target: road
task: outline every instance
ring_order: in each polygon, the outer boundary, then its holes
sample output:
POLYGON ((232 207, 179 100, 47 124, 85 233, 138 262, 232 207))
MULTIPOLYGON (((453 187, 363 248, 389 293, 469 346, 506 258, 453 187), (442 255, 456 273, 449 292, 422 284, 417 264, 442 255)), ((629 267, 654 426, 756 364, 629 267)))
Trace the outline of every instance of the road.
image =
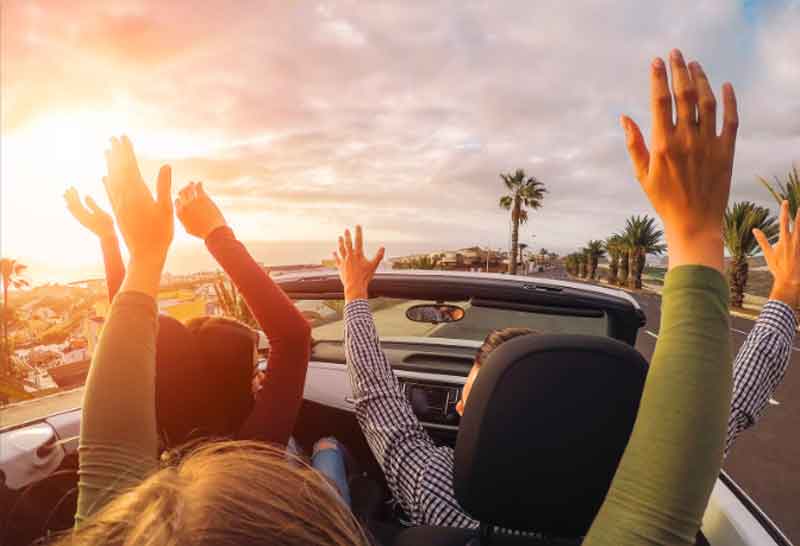
MULTIPOLYGON (((800 338, 797 338, 791 356, 791 361, 786 376, 774 396, 778 404, 768 406, 759 422, 751 429, 741 434, 732 448, 724 466, 729 474, 795 544, 800 544, 800 471, 800 338)), ((632 294, 647 315, 647 323, 639 332, 636 347, 649 361, 652 356, 659 331, 661 299, 659 295, 651 293, 632 294)), ((731 316, 731 338, 733 353, 737 353, 754 323, 752 320, 731 316)), ((554 278, 567 279, 562 270, 538 275, 554 278)))

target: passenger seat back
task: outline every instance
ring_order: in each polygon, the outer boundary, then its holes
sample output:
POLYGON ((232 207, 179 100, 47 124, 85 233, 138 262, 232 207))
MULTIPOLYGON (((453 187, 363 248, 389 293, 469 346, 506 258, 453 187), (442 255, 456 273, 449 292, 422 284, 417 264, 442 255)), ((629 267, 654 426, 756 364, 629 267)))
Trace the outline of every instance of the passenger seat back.
POLYGON ((463 509, 482 524, 481 531, 425 527, 406 530, 398 539, 397 544, 465 545, 494 544, 578 544, 588 530, 604 499, 628 441, 636 418, 649 364, 636 350, 626 344, 609 338, 578 335, 543 335, 531 334, 507 341, 491 353, 472 388, 460 426, 455 449, 454 485, 456 498, 463 509))

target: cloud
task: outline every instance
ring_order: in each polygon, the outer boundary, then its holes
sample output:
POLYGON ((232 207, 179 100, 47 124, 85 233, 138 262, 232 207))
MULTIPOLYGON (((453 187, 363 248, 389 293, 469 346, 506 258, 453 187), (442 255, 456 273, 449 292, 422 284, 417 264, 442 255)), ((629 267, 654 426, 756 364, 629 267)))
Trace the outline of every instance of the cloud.
POLYGON ((773 2, 759 11, 722 0, 686 0, 656 4, 627 0, 610 4, 584 0, 556 5, 522 1, 499 4, 484 2, 364 5, 356 2, 131 3, 123 8, 88 2, 75 6, 25 3, 6 9, 3 21, 3 132, 10 133, 49 109, 119 107, 120 101, 139 111, 147 134, 165 131, 207 137, 217 144, 196 153, 146 154, 148 166, 169 160, 182 180, 202 179, 226 205, 229 218, 248 218, 246 238, 292 238, 298 230, 280 227, 301 217, 311 225, 305 232, 324 240, 336 226, 360 222, 383 226, 386 235, 444 246, 477 242, 506 243, 507 217, 496 205, 502 192, 499 173, 522 167, 549 187, 543 209, 532 214, 527 237, 534 232, 537 243, 564 251, 620 228, 629 214, 652 212, 632 176, 617 119, 628 112, 649 131, 647 63, 676 45, 703 63, 717 89, 725 79, 735 83, 741 104, 741 123, 733 196, 770 203, 754 177, 786 172, 800 149, 800 75, 796 56, 800 35, 800 8, 796 1, 773 2), (269 221, 256 217, 259 211, 272 215, 269 221))

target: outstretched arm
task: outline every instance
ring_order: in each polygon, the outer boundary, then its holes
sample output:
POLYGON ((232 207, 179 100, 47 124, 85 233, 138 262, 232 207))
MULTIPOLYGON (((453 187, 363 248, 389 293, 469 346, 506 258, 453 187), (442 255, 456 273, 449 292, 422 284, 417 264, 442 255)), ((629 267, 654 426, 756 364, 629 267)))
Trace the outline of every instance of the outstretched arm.
POLYGON ((789 363, 797 326, 797 321, 794 310, 797 306, 800 295, 800 213, 796 216, 793 231, 790 226, 788 201, 784 201, 781 206, 780 219, 780 238, 774 246, 770 244, 766 236, 759 230, 754 230, 754 234, 760 246, 774 280, 769 299, 739 352, 734 367, 734 384, 732 409, 729 421, 726 454, 739 433, 753 425, 759 418, 770 398, 782 381, 789 363))
POLYGON ((108 296, 109 302, 112 302, 114 298, 119 291, 125 276, 125 268, 120 249, 118 240, 115 236, 110 238, 101 239, 101 247, 103 256, 108 296))
POLYGON ((413 524, 474 527, 478 524, 465 514, 455 499, 452 480, 453 451, 445 447, 437 447, 419 422, 403 392, 381 347, 368 302, 368 285, 384 254, 383 247, 371 261, 363 255, 362 230, 357 226, 354 246, 349 230, 339 240, 339 252, 334 254, 344 287, 345 297, 345 351, 357 418, 368 444, 381 467, 393 496, 401 505, 413 524))
POLYGON ((156 468, 158 443, 155 408, 155 355, 157 320, 157 309, 155 301, 161 273, 173 232, 172 206, 169 194, 171 179, 169 167, 161 167, 158 183, 158 199, 154 200, 141 178, 131 144, 126 137, 112 140, 112 150, 107 153, 108 173, 105 183, 121 231, 131 251, 130 267, 119 295, 114 302, 91 365, 83 400, 79 457, 80 476, 76 525, 80 525, 122 491, 139 483, 148 473, 156 468))
POLYGON ((187 232, 204 240, 208 249, 236 285, 257 321, 269 340, 270 348, 268 368, 255 410, 248 422, 260 424, 257 432, 249 426, 242 433, 263 440, 285 445, 294 427, 301 405, 310 352, 311 338, 310 326, 291 300, 252 257, 227 224, 220 210, 206 193, 201 183, 191 183, 182 189, 176 202, 177 214, 187 232))
POLYGON ((103 256, 109 302, 113 300, 119 289, 125 275, 125 270, 115 229, 113 218, 99 207, 91 197, 85 197, 86 205, 82 204, 76 189, 72 187, 65 192, 64 197, 69 211, 78 222, 98 237, 100 241, 103 256))
POLYGON ((717 137, 715 101, 708 81, 698 62, 686 66, 680 51, 671 52, 673 86, 677 109, 677 124, 673 124, 672 103, 664 61, 656 59, 651 66, 653 129, 651 150, 647 149, 638 127, 630 118, 622 118, 629 150, 637 177, 665 226, 670 262, 662 302, 662 325, 632 435, 603 504, 583 544, 592 545, 692 545, 720 469, 730 406, 732 381, 728 317, 728 288, 723 275, 722 219, 729 193, 738 118, 733 90, 729 83, 724 86, 725 121, 721 136, 717 137))

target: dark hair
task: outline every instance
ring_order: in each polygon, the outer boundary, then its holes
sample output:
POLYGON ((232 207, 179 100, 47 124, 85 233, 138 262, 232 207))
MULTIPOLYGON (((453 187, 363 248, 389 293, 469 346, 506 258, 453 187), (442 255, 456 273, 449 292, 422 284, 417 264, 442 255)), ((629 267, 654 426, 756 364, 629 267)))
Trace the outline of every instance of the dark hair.
POLYGON ((173 318, 160 315, 156 354, 156 412, 158 427, 165 448, 169 449, 200 438, 230 438, 237 432, 252 409, 254 402, 251 386, 254 370, 253 353, 257 340, 257 333, 245 325, 230 319, 207 316, 195 318, 185 325, 173 318))
POLYGON ((508 327, 491 331, 486 337, 478 350, 474 361, 476 365, 480 366, 484 364, 491 352, 505 342, 520 336, 530 334, 537 334, 538 332, 530 328, 508 327))

